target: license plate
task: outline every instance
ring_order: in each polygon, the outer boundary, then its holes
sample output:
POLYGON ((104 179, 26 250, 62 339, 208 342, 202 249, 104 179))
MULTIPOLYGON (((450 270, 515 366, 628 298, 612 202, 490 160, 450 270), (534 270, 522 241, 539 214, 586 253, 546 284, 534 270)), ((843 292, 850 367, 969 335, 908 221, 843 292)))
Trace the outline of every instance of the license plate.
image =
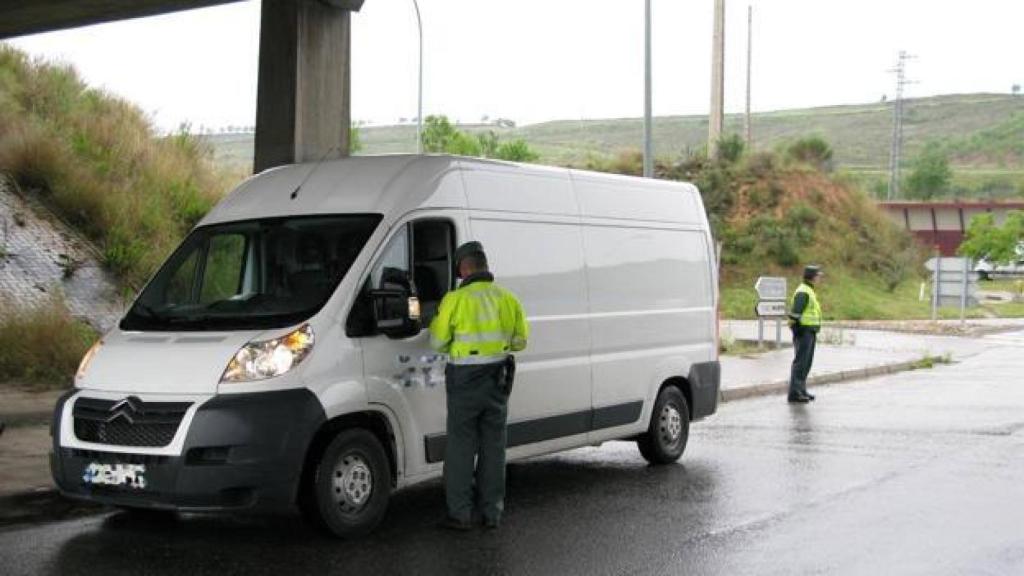
POLYGON ((141 490, 146 488, 146 465, 121 463, 113 464, 98 463, 94 462, 85 467, 82 478, 85 484, 92 485, 115 486, 141 490))

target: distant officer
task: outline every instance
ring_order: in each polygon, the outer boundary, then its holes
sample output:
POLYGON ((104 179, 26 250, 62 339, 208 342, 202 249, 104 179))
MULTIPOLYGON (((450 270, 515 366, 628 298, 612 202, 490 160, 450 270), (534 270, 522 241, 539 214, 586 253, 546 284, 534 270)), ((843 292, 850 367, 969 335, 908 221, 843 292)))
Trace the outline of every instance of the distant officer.
POLYGON ((792 365, 788 398, 789 403, 805 403, 815 400, 814 396, 807 391, 806 381, 812 365, 817 334, 821 326, 822 316, 821 307, 814 288, 823 276, 820 266, 809 265, 804 268, 803 281, 794 292, 789 317, 789 322, 793 335, 795 357, 792 365))
POLYGON ((446 527, 463 530, 471 529, 475 502, 486 528, 497 528, 502 514, 505 489, 505 459, 507 407, 514 367, 509 353, 526 349, 528 326, 520 303, 513 294, 494 283, 483 247, 479 242, 466 242, 455 251, 456 268, 461 282, 460 288, 445 295, 430 328, 432 347, 450 356, 445 371, 447 398, 447 442, 444 465, 447 511, 446 527))

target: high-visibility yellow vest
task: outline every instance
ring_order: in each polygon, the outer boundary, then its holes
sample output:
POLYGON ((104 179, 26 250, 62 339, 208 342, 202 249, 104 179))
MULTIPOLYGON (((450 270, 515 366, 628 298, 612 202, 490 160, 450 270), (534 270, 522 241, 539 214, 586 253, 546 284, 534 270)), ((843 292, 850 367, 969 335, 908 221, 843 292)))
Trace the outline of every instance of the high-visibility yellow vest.
POLYGON ((512 352, 522 351, 526 347, 529 328, 520 303, 513 294, 490 281, 482 280, 472 280, 459 288, 445 295, 430 326, 431 346, 438 351, 449 355, 449 361, 454 364, 483 364, 502 361, 512 352))
POLYGON ((821 307, 813 287, 805 283, 801 283, 795 291, 790 303, 790 310, 792 310, 797 294, 804 293, 808 295, 808 302, 799 321, 800 325, 808 327, 820 327, 822 322, 822 316, 821 307))

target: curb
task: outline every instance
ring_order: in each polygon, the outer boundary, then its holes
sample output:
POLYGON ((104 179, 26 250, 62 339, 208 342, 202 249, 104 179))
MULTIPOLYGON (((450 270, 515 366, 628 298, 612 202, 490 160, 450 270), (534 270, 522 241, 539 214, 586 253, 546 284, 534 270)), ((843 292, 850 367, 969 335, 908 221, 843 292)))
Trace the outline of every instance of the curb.
MULTIPOLYGON (((807 386, 822 386, 865 379, 883 375, 913 370, 920 365, 920 360, 913 360, 878 366, 830 373, 808 378, 807 386)), ((720 394, 720 402, 726 402, 749 398, 788 393, 789 381, 787 379, 773 382, 739 388, 722 390, 720 394)))

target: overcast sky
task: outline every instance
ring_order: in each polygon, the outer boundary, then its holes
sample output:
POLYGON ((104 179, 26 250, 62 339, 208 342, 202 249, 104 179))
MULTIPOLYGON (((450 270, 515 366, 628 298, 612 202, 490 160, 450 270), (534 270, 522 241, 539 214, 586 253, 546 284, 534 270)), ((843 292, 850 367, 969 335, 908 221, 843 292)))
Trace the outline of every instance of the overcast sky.
MULTIPOLYGON (((1012 83, 1024 83, 1023 0, 727 0, 726 110, 742 111, 745 86, 747 5, 754 6, 753 109, 764 110, 874 101, 895 91, 892 68, 901 49, 918 56, 909 63, 909 77, 920 82, 907 90, 911 96, 964 92, 1009 92, 1012 83)), ((470 123, 486 115, 528 123, 556 119, 640 116, 643 102, 643 0, 420 0, 425 32, 425 110, 470 123)), ((103 87, 143 106, 165 130, 187 121, 195 127, 254 124, 260 2, 248 1, 231 5, 20 38, 12 43, 32 54, 73 63, 89 83, 103 87)), ((366 0, 362 11, 353 17, 353 118, 385 125, 416 114, 416 28, 412 0, 366 0)), ((712 0, 654 0, 654 106, 656 115, 708 113, 712 0)))

